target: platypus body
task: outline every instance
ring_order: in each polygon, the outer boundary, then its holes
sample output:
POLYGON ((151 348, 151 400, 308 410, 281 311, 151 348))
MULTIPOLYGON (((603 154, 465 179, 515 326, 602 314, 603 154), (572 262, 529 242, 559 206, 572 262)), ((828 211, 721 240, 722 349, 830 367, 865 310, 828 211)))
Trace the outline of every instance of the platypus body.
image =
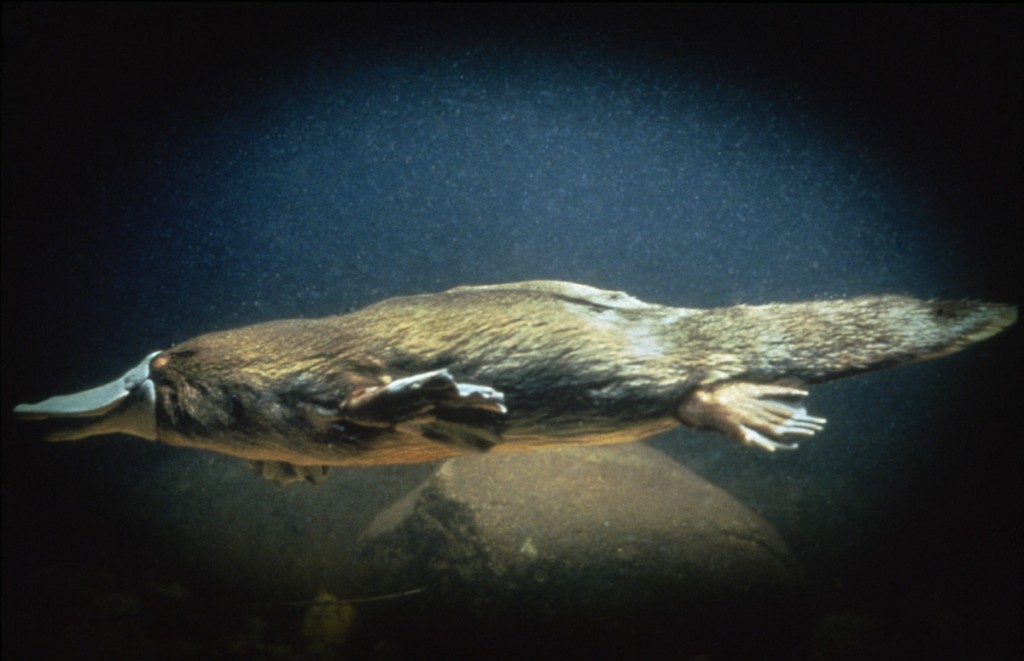
POLYGON ((117 381, 86 392, 15 407, 18 417, 49 420, 52 440, 74 440, 115 431, 175 445, 203 448, 250 460, 265 476, 277 482, 323 478, 328 466, 412 463, 446 458, 471 451, 513 451, 559 444, 603 444, 633 441, 682 425, 721 431, 738 441, 770 450, 796 448, 796 441, 820 431, 826 420, 808 415, 802 404, 807 386, 868 371, 940 357, 995 334, 1016 321, 1016 306, 974 301, 924 301, 902 296, 873 296, 846 300, 699 310, 649 304, 622 293, 565 282, 539 281, 515 284, 457 288, 441 293, 389 299, 347 315, 315 319, 281 320, 200 336, 151 355, 117 381))

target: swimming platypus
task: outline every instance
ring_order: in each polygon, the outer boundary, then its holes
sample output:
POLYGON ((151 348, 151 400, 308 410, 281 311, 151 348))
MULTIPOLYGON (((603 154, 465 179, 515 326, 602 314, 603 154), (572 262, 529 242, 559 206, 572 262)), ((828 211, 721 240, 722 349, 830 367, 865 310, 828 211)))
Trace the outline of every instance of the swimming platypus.
POLYGON ((122 433, 182 446, 203 448, 247 459, 264 475, 280 484, 301 479, 320 481, 329 466, 413 463, 451 457, 474 450, 513 451, 562 444, 603 444, 635 441, 680 425, 720 431, 736 440, 771 451, 797 448, 797 441, 822 430, 826 420, 808 415, 802 403, 810 385, 864 372, 945 356, 999 332, 1016 321, 1017 306, 966 300, 928 301, 893 295, 804 303, 688 309, 646 303, 626 294, 567 282, 536 281, 513 284, 456 288, 446 292, 389 299, 350 314, 317 319, 280 320, 200 336, 149 356, 117 381, 88 391, 15 407, 18 418, 48 420, 50 440, 75 440, 99 434, 122 433))

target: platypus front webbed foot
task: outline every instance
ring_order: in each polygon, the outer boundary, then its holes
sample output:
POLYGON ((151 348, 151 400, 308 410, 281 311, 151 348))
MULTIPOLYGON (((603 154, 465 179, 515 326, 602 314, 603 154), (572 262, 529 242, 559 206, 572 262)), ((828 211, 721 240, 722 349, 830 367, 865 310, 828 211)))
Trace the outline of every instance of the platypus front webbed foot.
POLYGON ((715 386, 697 388, 680 408, 679 413, 682 423, 698 428, 719 430, 746 445, 756 445, 768 451, 796 449, 800 445, 796 442, 785 442, 786 437, 808 437, 824 429, 825 419, 810 416, 801 404, 808 391, 786 386, 757 384, 741 382, 731 382, 715 386))
POLYGON ((411 435, 477 450, 488 449, 501 441, 499 430, 507 412, 503 393, 487 386, 457 382, 446 368, 395 380, 385 385, 363 388, 353 392, 340 404, 341 426, 348 422, 371 428, 387 428, 411 435))
POLYGON ((355 391, 341 404, 340 409, 347 419, 373 426, 390 426, 402 420, 413 419, 441 408, 456 409, 476 409, 499 415, 505 415, 504 394, 489 387, 472 384, 458 383, 447 370, 442 369, 395 380, 386 385, 364 388, 355 391))

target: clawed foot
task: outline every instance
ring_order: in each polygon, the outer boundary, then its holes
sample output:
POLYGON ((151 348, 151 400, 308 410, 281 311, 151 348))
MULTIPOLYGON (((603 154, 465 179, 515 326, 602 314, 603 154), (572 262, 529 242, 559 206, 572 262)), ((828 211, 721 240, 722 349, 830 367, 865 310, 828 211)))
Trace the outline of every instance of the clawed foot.
POLYGON ((806 409, 800 404, 808 391, 786 386, 734 382, 695 391, 680 408, 680 418, 684 423, 698 428, 717 429, 745 444, 758 446, 768 451, 797 449, 798 442, 785 442, 788 437, 808 437, 823 429, 826 420, 808 415, 806 409))
POLYGON ((445 368, 395 380, 385 385, 369 387, 354 391, 340 404, 341 426, 350 423, 369 428, 385 429, 435 442, 441 442, 472 449, 488 449, 500 442, 500 429, 507 411, 503 393, 488 386, 457 382, 445 368))
POLYGON ((507 414, 503 393, 488 386, 456 382, 447 370, 441 369, 395 380, 386 385, 364 388, 351 393, 341 404, 339 409, 344 418, 366 426, 389 427, 399 422, 425 417, 434 418, 441 409, 449 412, 474 410, 499 417, 507 414))

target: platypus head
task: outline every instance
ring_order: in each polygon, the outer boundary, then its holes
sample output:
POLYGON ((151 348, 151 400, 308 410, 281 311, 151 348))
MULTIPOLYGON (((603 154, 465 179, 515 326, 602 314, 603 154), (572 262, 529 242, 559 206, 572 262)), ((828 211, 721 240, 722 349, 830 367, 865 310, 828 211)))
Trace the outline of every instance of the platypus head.
POLYGON ((155 352, 115 381, 80 393, 54 397, 36 404, 20 404, 13 411, 21 419, 40 420, 43 433, 50 441, 77 440, 102 434, 121 433, 177 445, 207 448, 251 458, 260 458, 269 453, 267 449, 312 439, 328 430, 338 416, 338 407, 349 387, 327 361, 301 361, 286 353, 283 358, 257 351, 260 343, 231 347, 230 342, 209 334, 164 351, 155 352))

